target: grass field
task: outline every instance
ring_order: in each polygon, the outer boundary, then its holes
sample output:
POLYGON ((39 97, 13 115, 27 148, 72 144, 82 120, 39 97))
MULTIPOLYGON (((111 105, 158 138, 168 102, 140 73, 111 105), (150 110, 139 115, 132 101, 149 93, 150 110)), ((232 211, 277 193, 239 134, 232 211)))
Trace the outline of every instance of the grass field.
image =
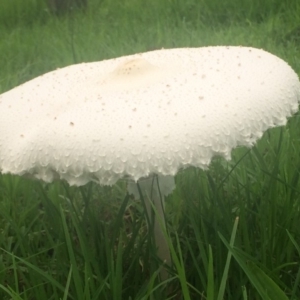
MULTIPOLYGON (((229 162, 219 158, 214 159, 208 171, 192 168, 181 171, 176 178, 177 189, 166 200, 166 215, 170 234, 171 254, 174 262, 168 281, 160 282, 158 276, 161 267, 148 233, 142 204, 126 194, 126 182, 122 181, 112 187, 104 187, 90 183, 83 187, 69 187, 65 182, 45 183, 9 175, 0 175, 0 299, 55 300, 168 299, 251 300, 262 299, 279 300, 284 299, 299 300, 300 296, 300 124, 299 114, 291 118, 286 127, 270 129, 252 149, 241 148, 235 149, 229 162)), ((262 48, 284 59, 300 74, 300 2, 296 0, 223 0, 90 0, 88 9, 54 17, 42 0, 11 0, 0 2, 0 94, 45 72, 75 63, 101 60, 160 48, 197 47, 212 45, 240 45, 262 48)))

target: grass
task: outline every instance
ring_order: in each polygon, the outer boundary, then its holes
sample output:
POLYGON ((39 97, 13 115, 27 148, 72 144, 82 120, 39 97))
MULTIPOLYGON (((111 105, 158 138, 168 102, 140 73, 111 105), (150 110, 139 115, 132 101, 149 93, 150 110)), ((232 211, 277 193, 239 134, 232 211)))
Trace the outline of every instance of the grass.
MULTIPOLYGON (((127 195, 124 180, 112 187, 102 187, 91 183, 78 189, 61 182, 49 184, 9 175, 0 175, 0 299, 65 299, 117 299, 244 299, 300 299, 300 197, 299 116, 295 115, 284 128, 270 129, 253 149, 239 148, 233 151, 230 163, 216 157, 207 171, 192 168, 179 172, 176 178, 177 188, 166 202, 167 217, 170 233, 171 253, 174 263, 170 278, 165 282, 158 282, 160 266, 148 234, 142 205, 127 195)), ((42 0, 12 0, 0 2, 0 93, 4 92, 45 72, 77 62, 100 60, 147 50, 176 47, 197 47, 209 45, 246 45, 265 49, 283 58, 300 74, 300 4, 295 0, 238 1, 234 0, 186 1, 90 0, 88 11, 77 11, 58 17, 52 16, 42 0)))

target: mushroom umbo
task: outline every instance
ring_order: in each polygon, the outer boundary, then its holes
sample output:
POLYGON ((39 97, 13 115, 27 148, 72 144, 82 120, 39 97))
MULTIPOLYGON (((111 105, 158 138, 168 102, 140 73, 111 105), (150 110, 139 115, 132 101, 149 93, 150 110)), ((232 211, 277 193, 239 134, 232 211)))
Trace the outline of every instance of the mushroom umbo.
MULTIPOLYGON (((206 169, 215 154, 230 160, 231 150, 239 145, 252 146, 268 128, 286 124, 287 118, 297 111, 300 98, 300 85, 298 77, 287 63, 275 56, 262 50, 244 47, 204 47, 161 50, 127 56, 98 62, 77 64, 45 74, 7 92, 0 96, 0 172, 20 175, 29 174, 48 183, 57 178, 66 180, 70 185, 83 185, 90 181, 105 185, 112 185, 122 178, 128 178, 140 183, 145 197, 153 197, 158 213, 163 221, 163 208, 159 198, 171 193, 175 187, 174 176, 180 169, 192 166, 206 169), (157 174, 159 180, 154 183, 151 177, 157 174)), ((155 230, 160 259, 170 262, 168 246, 158 227, 156 219, 155 230)), ((134 184, 128 184, 128 191, 139 197, 138 190, 134 184)))

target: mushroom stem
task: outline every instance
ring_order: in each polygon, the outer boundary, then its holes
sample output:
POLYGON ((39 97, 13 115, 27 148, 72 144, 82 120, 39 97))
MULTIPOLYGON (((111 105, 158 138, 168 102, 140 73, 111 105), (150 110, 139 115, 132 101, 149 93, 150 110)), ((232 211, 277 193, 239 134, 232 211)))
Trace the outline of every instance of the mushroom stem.
MULTIPOLYGON (((156 187, 153 187, 150 197, 146 200, 145 204, 149 222, 147 227, 153 229, 154 235, 154 239, 155 245, 157 249, 157 255, 161 260, 165 264, 170 265, 171 262, 170 251, 166 236, 167 232, 167 228, 165 219, 164 200, 164 196, 160 194, 159 189, 159 182, 153 178, 153 186, 156 185, 156 187)), ((161 277, 167 277, 167 273, 163 276, 161 277)), ((163 278, 161 279, 167 279, 163 278)))
MULTIPOLYGON (((133 194, 137 198, 141 198, 139 191, 139 189, 142 194, 142 198, 149 200, 145 202, 148 224, 148 228, 150 231, 153 227, 155 245, 157 249, 157 255, 166 265, 170 266, 171 262, 170 250, 167 239, 167 231, 165 219, 164 208, 164 197, 170 193, 174 190, 175 186, 174 178, 171 176, 149 176, 149 177, 139 180, 137 184, 130 183, 127 188, 129 193, 133 194)), ((167 269, 163 268, 160 273, 161 280, 167 279, 168 275, 167 269)))

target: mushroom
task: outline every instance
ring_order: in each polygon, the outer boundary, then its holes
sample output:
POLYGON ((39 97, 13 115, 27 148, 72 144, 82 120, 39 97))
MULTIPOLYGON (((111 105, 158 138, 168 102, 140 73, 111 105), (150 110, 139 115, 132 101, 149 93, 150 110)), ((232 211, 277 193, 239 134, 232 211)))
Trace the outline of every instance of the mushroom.
POLYGON ((207 169, 212 158, 217 155, 229 160, 232 149, 238 146, 252 146, 268 128, 287 124, 287 118, 297 111, 300 98, 300 85, 298 77, 288 64, 274 55, 255 48, 218 46, 214 47, 171 49, 164 49, 97 62, 76 64, 43 75, 0 95, 0 172, 21 175, 29 174, 35 178, 50 182, 57 178, 64 179, 71 185, 83 185, 91 181, 104 185, 112 185, 122 178, 133 180, 128 185, 128 191, 138 198, 140 189, 144 198, 152 198, 157 212, 154 227, 159 257, 170 265, 170 256, 167 243, 160 226, 165 227, 163 212, 163 199, 175 189, 174 177, 179 170, 191 166, 207 169), (139 190, 135 183, 141 184, 139 190))

